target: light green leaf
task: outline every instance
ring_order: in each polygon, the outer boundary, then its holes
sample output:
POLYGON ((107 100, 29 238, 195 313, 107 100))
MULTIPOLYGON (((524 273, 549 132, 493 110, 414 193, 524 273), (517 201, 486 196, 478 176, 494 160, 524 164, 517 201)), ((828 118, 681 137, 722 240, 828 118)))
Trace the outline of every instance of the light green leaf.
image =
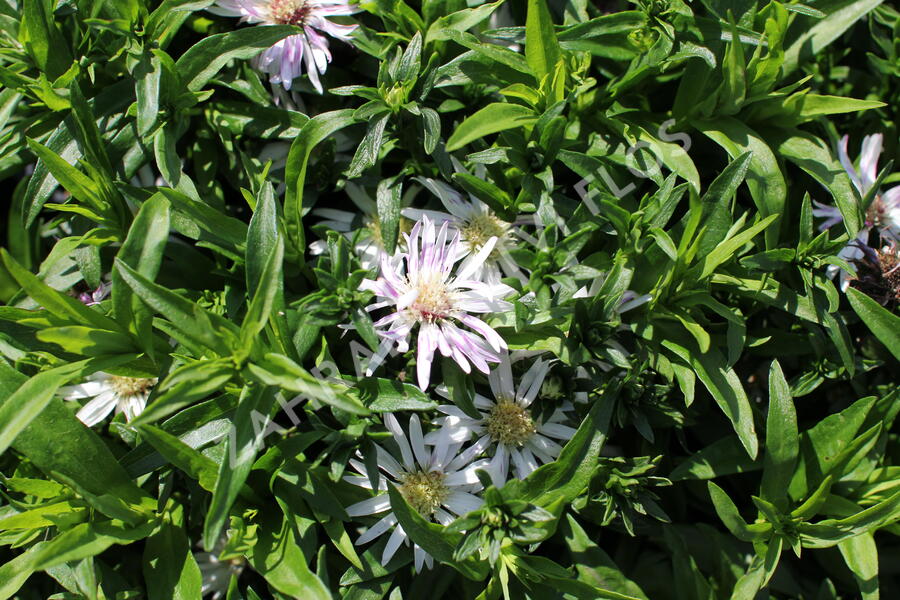
POLYGON ((263 434, 268 432, 267 427, 269 415, 274 403, 276 390, 272 388, 258 387, 252 388, 248 386, 243 389, 234 419, 234 428, 225 441, 225 456, 220 466, 212 499, 205 520, 203 534, 203 544, 208 553, 212 551, 226 523, 229 512, 249 474, 263 440, 263 434))
POLYGON ((133 528, 116 521, 79 524, 50 540, 37 543, 26 551, 0 567, 0 600, 7 600, 20 590, 33 572, 45 570, 62 563, 77 561, 86 557, 99 555, 112 545, 121 544, 127 545, 145 538, 155 529, 157 523, 151 522, 133 528))
POLYGON ((734 536, 743 541, 750 541, 766 539, 772 528, 771 524, 766 523, 767 527, 757 527, 751 528, 741 516, 736 506, 727 493, 712 481, 708 481, 707 485, 711 500, 718 515, 726 527, 734 536))
POLYGON ((525 56, 533 74, 539 82, 546 76, 551 74, 562 56, 552 19, 545 0, 528 0, 526 23, 525 56))

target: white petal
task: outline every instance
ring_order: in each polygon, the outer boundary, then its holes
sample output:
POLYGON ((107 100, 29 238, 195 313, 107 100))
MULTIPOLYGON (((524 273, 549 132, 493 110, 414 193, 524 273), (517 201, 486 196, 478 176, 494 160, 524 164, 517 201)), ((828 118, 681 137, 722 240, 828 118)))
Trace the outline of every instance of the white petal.
POLYGON ((464 515, 481 507, 483 503, 483 500, 472 494, 460 491, 453 491, 447 496, 444 505, 452 512, 460 516, 464 515))
POLYGON ((357 539, 356 544, 361 545, 365 544, 379 537, 387 531, 397 523, 397 518, 391 513, 381 519, 372 526, 357 539))
POLYGON ((524 407, 530 406, 537 396, 550 367, 549 361, 545 361, 538 359, 525 374, 520 383, 517 397, 517 401, 524 407))
POLYGON ((67 400, 73 400, 96 396, 105 390, 110 389, 108 385, 101 381, 87 381, 80 384, 69 386, 59 388, 58 393, 67 400))
POLYGON ((426 554, 424 550, 420 547, 418 545, 414 545, 414 566, 416 573, 420 572, 425 561, 426 554))
POLYGON ((94 398, 79 410, 76 416, 80 420, 87 426, 91 427, 97 424, 107 417, 117 406, 117 398, 114 392, 109 390, 94 398))
POLYGON ((410 417, 408 427, 411 446, 414 454, 418 463, 422 469, 430 469, 432 466, 429 459, 431 458, 425 448, 419 416, 413 413, 410 417))
POLYGON ((391 559, 404 541, 408 538, 402 528, 398 524, 393 531, 383 551, 381 562, 382 566, 385 566, 391 559))
POLYGON ((380 495, 358 502, 346 508, 347 514, 352 517, 376 514, 384 511, 390 509, 390 500, 388 494, 380 494, 380 495))
POLYGON ((384 470, 396 479, 399 479, 404 470, 400 463, 386 450, 378 444, 375 444, 377 457, 377 462, 380 468, 384 470))
POLYGON ((539 428, 540 433, 558 439, 567 440, 572 438, 576 431, 575 429, 558 423, 544 423, 539 428))
POLYGON ((468 279, 475 271, 479 267, 484 264, 485 260, 489 257, 497 242, 497 237, 491 237, 479 250, 477 254, 471 260, 471 262, 457 274, 457 279, 462 280, 468 279))

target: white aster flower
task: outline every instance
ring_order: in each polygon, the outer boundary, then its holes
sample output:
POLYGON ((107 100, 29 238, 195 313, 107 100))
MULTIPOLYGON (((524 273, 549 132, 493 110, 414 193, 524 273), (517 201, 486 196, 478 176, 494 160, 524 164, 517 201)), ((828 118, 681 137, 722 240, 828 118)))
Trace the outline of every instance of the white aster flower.
POLYGON ((340 24, 330 21, 327 17, 350 15, 358 10, 346 0, 217 0, 216 4, 207 10, 221 16, 240 17, 243 21, 268 25, 294 25, 303 28, 302 33, 284 38, 254 58, 254 65, 260 70, 268 74, 271 83, 282 85, 285 90, 290 90, 293 80, 302 75, 304 62, 311 83, 318 92, 324 92, 318 75, 324 74, 331 59, 328 41, 319 31, 347 42, 357 26, 340 24))
MULTIPOLYGON (((900 186, 896 186, 882 193, 876 195, 867 211, 865 224, 856 237, 852 240, 838 253, 838 257, 850 262, 862 259, 865 253, 862 247, 867 246, 870 231, 874 226, 882 237, 889 240, 900 241, 900 186)), ((849 136, 845 135, 841 140, 838 149, 839 160, 862 197, 868 194, 876 182, 878 158, 882 150, 883 134, 875 134, 864 137, 862 144, 858 172, 849 156, 848 151, 849 136)), ((844 220, 837 207, 816 202, 812 215, 826 219, 819 227, 820 232, 844 220)), ((840 272, 842 290, 846 290, 850 280, 850 275, 835 265, 830 265, 826 273, 831 277, 840 272)))
POLYGON ((473 273, 475 279, 491 282, 498 282, 502 276, 513 277, 525 283, 528 279, 508 253, 516 244, 513 232, 513 224, 502 220, 481 200, 470 195, 468 200, 448 185, 442 182, 427 178, 416 178, 420 182, 440 200, 448 212, 408 208, 401 211, 405 216, 417 220, 426 215, 438 224, 449 222, 451 227, 460 233, 461 243, 459 247, 460 257, 464 259, 460 268, 465 268, 469 262, 475 260, 479 252, 491 238, 496 238, 494 249, 473 273))
MULTIPOLYGON (((477 453, 471 449, 458 454, 459 444, 450 444, 446 437, 431 447, 426 446, 418 416, 414 414, 409 419, 408 436, 392 414, 385 414, 384 421, 400 451, 400 461, 382 447, 375 444, 380 475, 377 495, 347 507, 346 512, 352 517, 385 514, 356 540, 356 545, 366 544, 393 529, 382 553, 381 564, 386 566, 402 543, 409 543, 408 537, 392 511, 388 492, 388 481, 395 486, 404 499, 423 517, 447 526, 457 517, 478 509, 484 501, 472 493, 482 489, 475 471, 486 466, 486 460, 472 462, 477 453)), ((344 476, 346 482, 372 490, 372 479, 363 462, 352 458, 349 465, 360 474, 344 476)), ((433 558, 417 545, 413 544, 415 568, 418 572, 424 564, 430 569, 433 565, 433 558)))
MULTIPOLYGON (((448 416, 442 419, 442 430, 431 434, 425 439, 429 443, 438 443, 441 435, 445 435, 454 443, 463 443, 473 438, 477 440, 470 448, 480 453, 494 446, 494 453, 488 465, 496 486, 507 482, 510 462, 517 479, 524 479, 542 464, 550 463, 559 456, 563 446, 553 440, 570 440, 576 430, 560 423, 566 419, 564 409, 572 407, 567 402, 544 418, 535 418, 530 408, 540 392, 550 367, 550 361, 537 359, 521 379, 517 390, 513 378, 509 356, 505 354, 499 365, 488 375, 493 399, 475 393, 473 402, 481 417, 473 418, 454 405, 440 405, 438 410, 448 416)), ((439 388, 438 392, 446 395, 446 388, 439 388)))
POLYGON ((104 419, 112 412, 124 412, 128 422, 143 412, 152 389, 157 382, 158 378, 137 378, 112 375, 100 371, 88 377, 86 382, 77 385, 61 387, 58 392, 66 399, 71 401, 87 398, 92 398, 77 413, 76 417, 89 427, 96 425, 104 419))
POLYGON ((232 576, 239 577, 245 568, 245 561, 241 559, 225 560, 220 560, 219 556, 223 551, 227 542, 227 536, 222 534, 211 552, 194 552, 194 556, 200 570, 202 579, 201 594, 204 597, 211 595, 213 600, 219 600, 226 596, 232 576))
POLYGON ((453 274, 454 266, 458 259, 459 233, 448 243, 448 225, 446 221, 437 232, 434 224, 427 216, 414 226, 410 234, 404 234, 407 250, 398 262, 382 259, 381 275, 376 281, 364 280, 360 288, 373 291, 379 300, 368 311, 391 306, 395 311, 374 323, 383 340, 378 352, 371 359, 366 373, 369 377, 395 344, 399 352, 407 352, 413 329, 417 327, 417 375, 420 388, 425 391, 429 383, 431 367, 436 349, 445 357, 452 357, 466 373, 471 372, 470 363, 485 374, 489 372, 488 363, 500 362, 501 352, 507 348, 506 342, 489 325, 469 313, 491 313, 511 310, 513 305, 501 299, 515 290, 501 283, 488 283, 477 280, 473 275, 492 252, 496 238, 487 241, 476 256, 453 274), (458 322, 471 330, 459 328, 458 322))

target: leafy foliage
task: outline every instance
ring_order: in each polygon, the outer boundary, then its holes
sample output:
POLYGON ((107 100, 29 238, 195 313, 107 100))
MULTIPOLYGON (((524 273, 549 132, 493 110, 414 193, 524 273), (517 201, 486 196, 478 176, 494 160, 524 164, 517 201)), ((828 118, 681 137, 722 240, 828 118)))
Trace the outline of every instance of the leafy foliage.
MULTIPOLYGON (((251 0, 278 18, 257 26, 225 17, 225 0, 0 0, 0 176, 6 183, 0 249, 0 598, 248 598, 748 598, 890 598, 899 594, 900 471, 895 420, 900 409, 900 187, 891 167, 898 143, 900 12, 879 0, 767 1, 683 0, 363 0, 328 23, 356 27, 349 44, 337 40, 285 83, 266 70, 271 50, 308 34, 311 0, 251 0), (484 208, 482 221, 453 216, 472 255, 495 261, 510 308, 472 317, 509 346, 515 390, 490 405, 497 383, 442 346, 430 389, 413 385, 425 359, 420 341, 387 356, 385 321, 371 283, 408 251, 412 223, 466 203, 484 208), (471 456, 464 491, 478 503, 440 519, 441 502, 412 489, 437 472, 419 455, 455 423, 485 421, 515 400, 516 432, 545 436, 547 457, 509 441, 510 476, 497 477, 499 441, 471 456), (385 515, 360 512, 382 493, 393 534, 357 543, 385 515), (106 418, 126 384, 141 404, 106 418), (105 390, 108 410, 86 427, 86 415, 102 408, 87 390, 105 390), (308 77, 317 68, 325 93, 308 77)), ((485 424, 465 444, 497 430, 485 424)))

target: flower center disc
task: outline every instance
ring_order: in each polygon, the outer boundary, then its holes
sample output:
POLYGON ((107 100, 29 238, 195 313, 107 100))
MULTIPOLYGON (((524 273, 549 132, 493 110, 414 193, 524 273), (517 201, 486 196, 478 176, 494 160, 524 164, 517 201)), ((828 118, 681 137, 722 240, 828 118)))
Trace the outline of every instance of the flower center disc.
POLYGON ((448 293, 447 288, 439 273, 424 275, 414 284, 419 292, 415 301, 410 305, 410 309, 419 321, 433 322, 446 317, 452 307, 452 303, 448 293))
POLYGON ((476 250, 480 248, 492 237, 502 238, 508 231, 509 225, 502 221, 489 212, 488 214, 480 214, 467 221, 461 231, 462 236, 472 249, 476 250))
POLYGON ((502 399, 492 408, 487 420, 486 428, 489 435, 496 441, 505 445, 518 446, 523 446, 536 431, 535 425, 529 411, 512 400, 502 399))
POLYGON ((270 5, 270 14, 273 21, 278 24, 297 25, 303 25, 310 13, 310 8, 307 4, 307 0, 271 0, 270 5))
POLYGON ((449 490, 444 484, 445 475, 438 471, 425 472, 421 471, 406 474, 401 480, 401 485, 397 488, 407 502, 411 506, 421 515, 427 517, 432 515, 443 503, 449 494, 449 490))
POLYGON ((157 381, 156 379, 146 378, 135 378, 119 376, 112 376, 109 381, 111 386, 118 396, 135 396, 147 393, 157 381))

